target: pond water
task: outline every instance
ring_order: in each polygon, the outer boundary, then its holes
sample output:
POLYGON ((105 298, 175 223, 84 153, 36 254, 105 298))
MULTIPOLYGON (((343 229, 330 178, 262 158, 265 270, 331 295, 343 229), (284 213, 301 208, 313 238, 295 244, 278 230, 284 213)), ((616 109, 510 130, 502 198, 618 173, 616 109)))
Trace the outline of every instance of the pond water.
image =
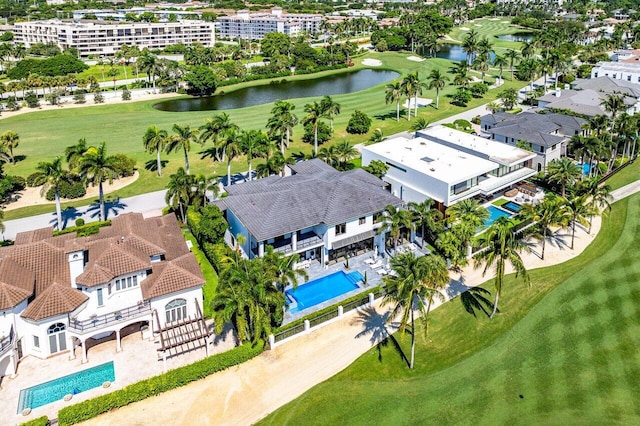
MULTIPOLYGON (((439 58, 446 59, 457 62, 464 61, 468 58, 466 54, 460 45, 448 44, 440 44, 440 51, 435 55, 439 58)), ((490 55, 492 62, 495 57, 495 54, 491 53, 490 55)))
POLYGON ((527 42, 532 40, 534 36, 534 34, 532 33, 523 32, 519 33, 504 35, 500 35, 495 37, 497 38, 504 41, 519 42, 527 42))
POLYGON ((391 71, 366 69, 358 71, 343 73, 315 79, 290 81, 284 83, 272 84, 250 87, 234 91, 227 94, 220 94, 208 97, 170 100, 158 103, 153 105, 157 110, 173 112, 224 110, 247 107, 269 103, 279 100, 351 93, 366 89, 373 86, 390 81, 398 77, 398 73, 391 71))

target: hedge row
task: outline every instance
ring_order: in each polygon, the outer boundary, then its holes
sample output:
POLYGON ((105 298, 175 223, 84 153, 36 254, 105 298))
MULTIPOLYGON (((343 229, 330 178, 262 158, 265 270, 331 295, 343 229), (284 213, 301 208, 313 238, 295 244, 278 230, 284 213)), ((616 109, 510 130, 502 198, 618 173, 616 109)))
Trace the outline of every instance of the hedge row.
POLYGON ((368 288, 366 292, 360 293, 351 297, 346 299, 308 315, 308 316, 295 320, 272 331, 274 335, 292 328, 303 323, 306 319, 310 321, 332 311, 336 311, 338 308, 338 306, 343 306, 354 301, 362 299, 368 296, 369 293, 374 293, 382 289, 382 286, 378 286, 374 287, 368 288))
POLYGON ((93 235, 98 233, 100 228, 111 225, 111 220, 104 221, 92 222, 91 223, 79 226, 75 226, 69 227, 59 231, 54 231, 53 236, 61 235, 71 233, 77 231, 77 236, 79 237, 93 235))
POLYGON ((37 418, 36 418, 24 423, 21 423, 20 426, 47 426, 50 424, 49 420, 47 416, 42 416, 37 418))
POLYGON ((62 426, 75 424, 90 419, 114 409, 122 407, 185 385, 189 383, 206 377, 212 374, 245 362, 261 353, 264 349, 264 342, 259 342, 255 345, 247 344, 222 353, 211 356, 189 365, 175 369, 163 374, 135 383, 124 388, 62 409, 58 413, 58 423, 62 426))

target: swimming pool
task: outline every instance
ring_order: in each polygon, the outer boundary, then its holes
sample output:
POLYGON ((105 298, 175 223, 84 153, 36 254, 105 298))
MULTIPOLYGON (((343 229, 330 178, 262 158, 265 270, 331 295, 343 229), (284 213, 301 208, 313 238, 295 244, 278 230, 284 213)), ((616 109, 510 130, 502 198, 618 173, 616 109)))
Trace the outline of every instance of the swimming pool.
POLYGON ((510 201, 500 206, 502 207, 502 208, 510 211, 516 213, 518 213, 521 207, 521 205, 512 201, 510 201))
POLYGON ((357 271, 351 272, 347 274, 343 270, 338 272, 322 277, 299 286, 296 290, 290 289, 285 292, 289 299, 297 303, 288 310, 292 313, 295 313, 316 305, 356 289, 359 288, 357 283, 362 281, 363 277, 361 273, 357 271))
POLYGON ((62 399, 68 394, 74 395, 100 386, 106 381, 115 382, 114 362, 109 362, 76 373, 58 378, 26 389, 21 390, 19 398, 18 409, 18 414, 27 408, 33 409, 62 399))
POLYGON ((581 168, 583 175, 588 175, 590 172, 591 167, 590 165, 586 163, 582 164, 583 163, 578 163, 577 166, 579 166, 581 168))
POLYGON ((505 217, 509 218, 509 217, 513 216, 513 214, 506 211, 495 206, 491 205, 486 208, 489 212, 489 218, 485 221, 484 226, 485 228, 490 226, 500 217, 505 217))

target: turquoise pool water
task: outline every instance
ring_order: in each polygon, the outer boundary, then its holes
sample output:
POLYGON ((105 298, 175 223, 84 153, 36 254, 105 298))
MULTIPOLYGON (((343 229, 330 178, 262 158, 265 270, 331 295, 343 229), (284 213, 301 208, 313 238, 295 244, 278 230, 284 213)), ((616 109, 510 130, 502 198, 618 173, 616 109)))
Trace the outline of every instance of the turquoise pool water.
POLYGON ((29 408, 33 409, 63 399, 65 395, 70 394, 74 395, 100 386, 106 381, 115 382, 115 374, 113 362, 109 362, 76 373, 58 378, 20 391, 18 410, 20 414, 24 409, 29 408))
POLYGON ((295 313, 326 301, 358 288, 357 283, 363 280, 362 274, 357 271, 352 272, 348 274, 342 271, 339 271, 298 286, 296 290, 288 289, 286 293, 289 299, 292 299, 298 304, 288 310, 292 313, 295 313))
POLYGON ((500 217, 508 217, 506 218, 513 216, 513 214, 506 211, 495 206, 491 205, 486 208, 489 212, 489 218, 485 221, 484 226, 485 228, 490 226, 500 217))
POLYGON ((590 171, 591 167, 590 164, 584 163, 585 164, 579 163, 577 164, 582 170, 583 175, 588 175, 590 171))
POLYGON ((502 208, 510 211, 516 213, 520 211, 521 205, 512 201, 509 201, 501 206, 502 208))

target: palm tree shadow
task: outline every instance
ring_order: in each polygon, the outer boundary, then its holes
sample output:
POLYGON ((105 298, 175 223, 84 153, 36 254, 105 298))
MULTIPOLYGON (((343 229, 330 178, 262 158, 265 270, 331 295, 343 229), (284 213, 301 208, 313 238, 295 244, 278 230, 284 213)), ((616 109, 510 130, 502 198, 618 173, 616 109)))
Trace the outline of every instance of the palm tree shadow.
MULTIPOLYGON (((120 197, 116 197, 115 199, 111 200, 105 200, 105 215, 106 217, 101 220, 107 220, 111 216, 118 216, 119 212, 125 209, 128 205, 120 201, 120 197)), ((98 199, 87 208, 87 214, 92 218, 99 217, 100 213, 100 204, 98 199)))
MULTIPOLYGON (((149 171, 156 172, 157 172, 157 162, 154 158, 154 160, 150 160, 145 163, 145 169, 149 171)), ((169 161, 170 160, 162 160, 160 161, 162 169, 163 168, 165 168, 169 161)))
MULTIPOLYGON (((74 221, 78 218, 82 216, 82 213, 77 210, 77 209, 73 207, 69 207, 61 211, 62 221, 62 229, 67 227, 70 221, 74 221)), ((54 211, 53 215, 53 219, 48 222, 56 229, 58 228, 57 215, 54 211)))
POLYGON ((404 353, 399 343, 389 330, 388 324, 390 321, 390 310, 383 314, 378 313, 373 307, 369 307, 360 311, 358 315, 351 323, 355 325, 360 324, 363 326, 363 330, 354 337, 359 338, 365 337, 370 335, 369 341, 376 346, 378 353, 378 360, 382 363, 382 348, 387 346, 391 343, 394 349, 409 367, 410 361, 404 353))
POLYGON ((491 292, 481 287, 470 287, 468 290, 460 294, 460 299, 463 306, 467 312, 477 318, 476 311, 482 311, 488 318, 494 306, 492 301, 484 296, 491 295, 491 292))
MULTIPOLYGON (((375 115, 374 117, 379 120, 396 119, 397 115, 395 109, 393 112, 383 113, 375 115)), ((403 111, 401 107, 401 116, 403 111)))

